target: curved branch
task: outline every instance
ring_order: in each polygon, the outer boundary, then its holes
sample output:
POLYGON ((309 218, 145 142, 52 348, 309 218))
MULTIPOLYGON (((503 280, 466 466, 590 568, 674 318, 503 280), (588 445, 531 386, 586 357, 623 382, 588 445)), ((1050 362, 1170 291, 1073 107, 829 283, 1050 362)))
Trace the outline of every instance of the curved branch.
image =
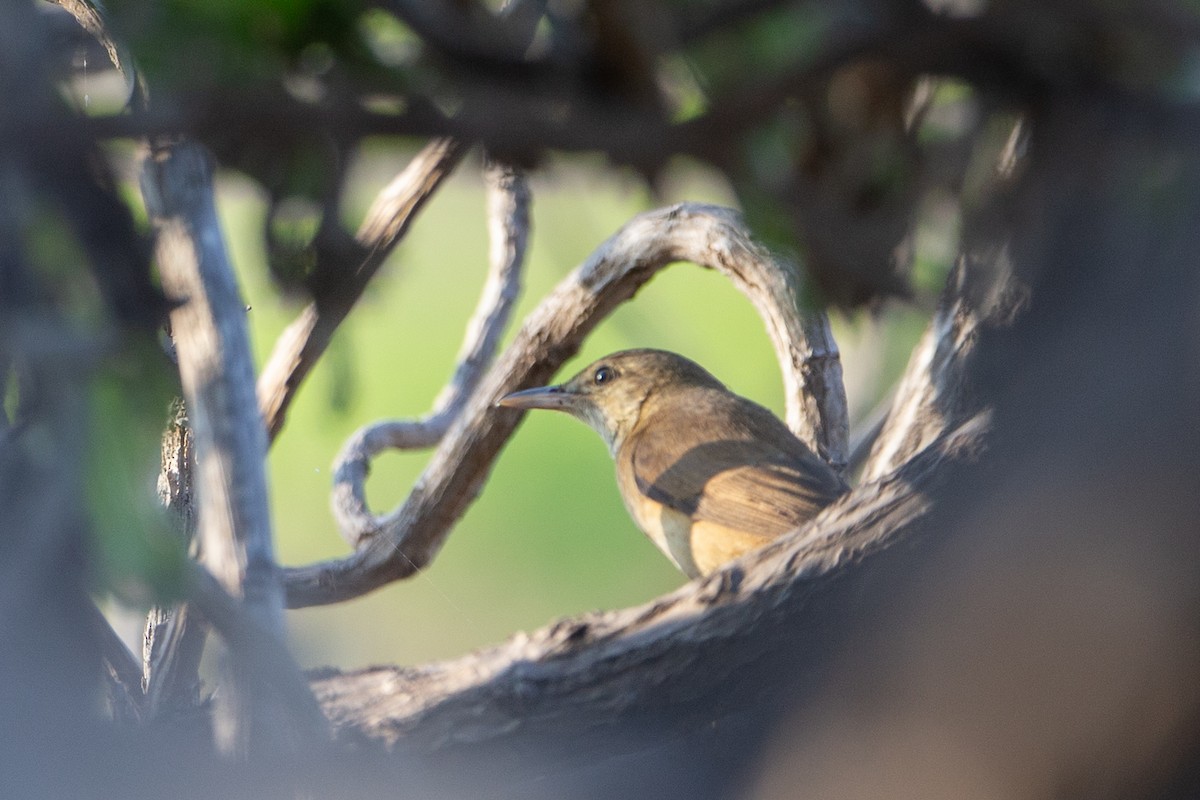
MULTIPOLYGON (((1013 276, 1006 244, 992 234, 993 227, 976 221, 963 244, 962 254, 948 276, 934 314, 897 385, 889 412, 879 424, 862 472, 862 481, 877 480, 890 473, 941 436, 948 428, 979 407, 981 402, 972 396, 967 376, 982 326, 1010 323, 1026 303, 1027 290, 1013 276)), ((976 214, 980 220, 1003 213, 1001 199, 1010 191, 1029 136, 1028 125, 1018 117, 1002 150, 997 154, 995 196, 976 214)))
POLYGON ((964 401, 962 373, 975 340, 975 334, 979 319, 962 297, 963 271, 961 261, 950 277, 946 290, 926 330, 911 356, 905 371, 897 385, 892 405, 876 436, 863 470, 862 480, 866 482, 879 479, 893 471, 939 436, 948 422, 950 411, 964 401))
MULTIPOLYGON (((314 251, 318 262, 312 273, 324 276, 313 301, 281 335, 258 380, 257 392, 269 438, 272 442, 283 426, 289 405, 303 380, 327 348, 337 328, 359 298, 368 283, 405 234, 423 206, 462 159, 468 148, 467 139, 442 136, 429 141, 400 174, 378 193, 359 228, 352 247, 337 246, 314 251), (327 263, 335 258, 353 262, 343 265, 327 263)), ((523 49, 533 37, 541 14, 540 3, 522 1, 509 3, 497 19, 511 37, 511 46, 523 49)))
POLYGON ((783 369, 788 401, 788 422, 798 435, 821 453, 845 454, 845 400, 840 378, 840 361, 831 334, 810 342, 807 330, 826 331, 828 324, 823 315, 805 324, 796 309, 792 274, 752 241, 739 215, 730 209, 700 204, 681 204, 637 216, 601 246, 531 313, 515 340, 477 389, 460 418, 453 424, 404 504, 383 519, 375 535, 361 541, 362 547, 350 557, 285 571, 289 607, 330 603, 354 597, 417 572, 437 554, 452 526, 478 494, 493 462, 522 416, 518 411, 494 408, 495 399, 509 392, 548 381, 597 325, 665 265, 686 260, 721 271, 750 299, 763 318, 783 369), (810 385, 826 393, 810 402, 802 400, 810 385))
POLYGON ((529 211, 531 197, 523 172, 494 162, 486 168, 490 248, 488 276, 459 353, 455 373, 436 398, 431 411, 419 419, 382 421, 360 428, 349 439, 335 460, 332 508, 341 534, 352 546, 381 527, 386 519, 372 513, 367 504, 364 485, 372 459, 385 449, 409 450, 430 447, 437 443, 462 411, 492 360, 519 294, 530 228, 529 211))

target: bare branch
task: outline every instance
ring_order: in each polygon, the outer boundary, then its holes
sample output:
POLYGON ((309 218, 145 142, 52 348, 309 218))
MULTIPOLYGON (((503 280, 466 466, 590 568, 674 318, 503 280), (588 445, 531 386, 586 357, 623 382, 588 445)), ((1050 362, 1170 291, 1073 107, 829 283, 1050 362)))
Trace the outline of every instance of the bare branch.
POLYGON ((939 435, 947 420, 940 410, 944 392, 955 393, 961 388, 960 371, 973 340, 972 336, 977 319, 972 315, 955 313, 962 310, 957 301, 948 298, 949 302, 940 304, 922 338, 913 352, 905 372, 897 386, 892 408, 875 437, 861 478, 865 482, 878 480, 898 467, 939 435))
MULTIPOLYGON (((932 320, 914 351, 906 369, 897 386, 892 407, 876 437, 863 471, 862 480, 866 482, 878 480, 890 473, 933 442, 966 413, 974 403, 965 377, 981 325, 989 319, 989 311, 981 307, 968 289, 970 282, 966 260, 962 259, 951 274, 945 291, 932 320)), ((1018 303, 1018 297, 1014 294, 1006 305, 1018 303)))
POLYGON ((288 605, 292 607, 329 603, 353 597, 416 572, 428 563, 442 546, 450 529, 479 492, 497 454, 521 418, 521 413, 493 407, 496 399, 511 391, 546 382, 577 349, 591 330, 666 265, 686 260, 721 271, 750 299, 763 318, 781 364, 787 394, 788 422, 798 435, 821 452, 845 454, 846 428, 827 423, 846 418, 837 352, 830 337, 817 346, 810 343, 796 307, 793 273, 781 266, 751 240, 738 213, 718 206, 682 204, 637 216, 600 247, 541 303, 526 321, 515 340, 482 383, 459 419, 453 424, 405 503, 382 520, 378 529, 355 554, 345 559, 287 570, 288 605), (821 376, 829 394, 810 403, 803 400, 809 375, 821 376))
POLYGON ((876 441, 881 433, 894 398, 889 391, 865 416, 856 432, 852 434, 849 450, 849 457, 846 469, 847 474, 854 475, 863 467, 876 441))
POLYGON ((283 426, 287 411, 300 385, 328 346, 335 331, 357 301, 368 283, 402 237, 419 211, 461 159, 467 146, 455 140, 443 138, 429 142, 399 175, 376 197, 356 235, 357 243, 363 249, 359 263, 344 265, 339 282, 314 299, 280 336, 258 379, 258 397, 269 438, 273 440, 283 426))
POLYGON ((995 240, 991 233, 993 225, 981 224, 989 213, 995 215, 1003 203, 999 201, 1012 186, 1030 132, 1024 120, 1018 117, 996 159, 994 196, 977 211, 972 234, 963 242, 962 253, 946 283, 933 316, 896 387, 890 411, 874 433, 862 475, 862 481, 879 480, 936 439, 980 405, 969 393, 970 382, 966 377, 981 325, 1011 321, 1024 305, 1026 291, 1012 275, 1006 244, 995 240))
POLYGON ((362 280, 366 273, 373 273, 403 236, 419 210, 461 159, 466 147, 463 143, 443 138, 431 141, 418 153, 404 170, 377 195, 356 235, 358 242, 371 253, 370 258, 353 271, 362 280))
POLYGON ((367 505, 364 484, 373 458, 385 449, 422 449, 437 443, 462 411, 492 360, 519 294, 530 225, 529 212, 530 194, 523 172, 494 162, 487 167, 488 221, 490 239, 489 272, 475 312, 469 322, 453 376, 435 400, 431 411, 420 419, 383 421, 362 427, 353 434, 335 460, 332 506, 342 536, 352 545, 379 528, 384 519, 373 515, 367 505))
MULTIPOLYGON (((185 142, 155 149, 143 161, 143 194, 157 232, 156 254, 164 290, 180 304, 171 311, 172 331, 178 356, 181 379, 195 438, 197 515, 201 558, 269 636, 283 641, 282 586, 273 554, 265 472, 266 440, 254 393, 254 373, 242 301, 224 245, 212 195, 212 164, 200 145, 185 142)), ((285 713, 273 701, 254 691, 252 675, 262 665, 231 647, 232 662, 226 672, 214 725, 219 747, 227 752, 247 753, 252 741, 277 744, 290 733, 285 713)))
POLYGON ((143 636, 142 658, 145 716, 150 719, 184 709, 196 707, 200 702, 200 686, 199 667, 208 633, 208 627, 203 618, 185 603, 171 607, 154 606, 147 615, 143 636))
POLYGON ((246 394, 254 381, 243 303, 225 250, 211 195, 211 161, 198 145, 183 143, 152 152, 145 162, 144 190, 158 233, 157 256, 164 287, 179 304, 171 315, 172 331, 195 440, 198 517, 202 557, 229 591, 243 595, 246 603, 265 623, 281 631, 281 616, 270 577, 274 570, 264 464, 266 444, 253 396, 246 394))
MULTIPOLYGON (((794 329, 772 338, 782 363, 783 355, 781 349, 786 341, 790 363, 799 366, 799 381, 793 385, 795 372, 785 369, 785 388, 788 406, 788 425, 839 472, 845 472, 848 462, 849 417, 845 394, 840 354, 825 312, 813 311, 800 319, 802 336, 796 339, 794 329), (798 346, 802 352, 792 352, 798 346)), ((789 323, 796 317, 789 313, 786 318, 789 323)), ((775 298, 780 303, 784 298, 775 298)))

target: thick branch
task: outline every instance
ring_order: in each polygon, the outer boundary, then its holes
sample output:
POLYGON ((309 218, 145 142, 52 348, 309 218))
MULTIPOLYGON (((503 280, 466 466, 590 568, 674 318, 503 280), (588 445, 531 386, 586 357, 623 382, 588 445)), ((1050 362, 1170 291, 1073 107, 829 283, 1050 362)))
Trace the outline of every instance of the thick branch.
POLYGON ((460 414, 492 361, 499 342, 520 292, 520 284, 530 225, 529 215, 530 193, 523 172, 494 162, 486 170, 490 247, 488 276, 476 309, 468 324, 454 374, 435 400, 431 411, 420 419, 381 421, 361 428, 350 437, 335 461, 332 506, 342 536, 352 545, 379 528, 385 520, 372 514, 367 504, 364 484, 373 458, 385 449, 422 449, 436 444, 460 414))
POLYGON ((962 368, 975 341, 974 336, 980 318, 962 297, 961 264, 954 272, 961 280, 952 280, 926 330, 911 356, 905 371, 897 386, 892 407, 875 439, 862 474, 862 481, 878 480, 891 472, 938 437, 948 422, 948 413, 959 405, 963 391, 962 368))
MULTIPOLYGON (((976 221, 973 234, 964 243, 964 252, 948 278, 933 318, 913 353, 897 387, 891 409, 874 440, 862 474, 862 481, 881 479, 942 435, 947 429, 979 406, 982 400, 973 396, 967 374, 983 326, 1010 323, 1026 303, 1026 291, 1011 274, 1005 243, 996 241, 994 226, 976 221)), ((1024 123, 1017 121, 1003 150, 998 154, 996 194, 1003 199, 1015 172, 1026 133, 1024 123)), ((1000 213, 990 206, 1000 206, 1004 200, 995 199, 975 216, 1000 213)))
MULTIPOLYGON (((247 611, 270 636, 283 640, 282 587, 273 555, 265 473, 266 442, 254 392, 254 375, 243 305, 226 252, 212 196, 212 164, 200 146, 185 142, 155 150, 144 161, 143 190, 157 233, 157 258, 165 292, 179 304, 170 315, 184 393, 195 439, 197 514, 201 558, 228 591, 241 599, 247 611)), ((262 665, 233 649, 234 662, 223 683, 215 725, 219 745, 228 752, 245 753, 254 739, 278 743, 288 728, 279 705, 254 691, 252 675, 262 665)))
MULTIPOLYGON (((288 604, 293 607, 334 602, 359 595, 417 571, 433 559, 453 525, 477 495, 498 452, 522 416, 518 412, 494 409, 494 401, 507 392, 548 381, 596 325, 662 268, 677 261, 689 261, 722 271, 754 304, 765 323, 783 370, 788 406, 788 422, 801 438, 823 453, 845 454, 847 431, 835 421, 845 419, 845 401, 840 379, 840 364, 830 336, 816 346, 809 342, 796 306, 792 276, 751 240, 738 214, 728 209, 696 204, 682 204, 638 216, 595 251, 589 259, 562 282, 528 318, 515 340, 486 378, 457 422, 453 425, 405 503, 385 519, 376 534, 350 558, 287 571, 288 604), (810 404, 802 399, 809 386, 805 375, 820 374, 829 393, 810 404)), ((825 327, 824 317, 807 324, 825 327)))
POLYGON ((1022 302, 1022 295, 994 265, 985 269, 992 273, 986 281, 972 275, 964 257, 954 269, 933 318, 914 351, 896 389, 891 409, 879 428, 864 466, 862 481, 880 480, 939 438, 956 421, 979 406, 979 399, 972 395, 966 376, 982 325, 1017 312, 1022 302), (969 286, 987 282, 1010 287, 986 304, 969 286))
MULTIPOLYGON (((599 719, 612 726, 661 703, 662 686, 687 686, 686 696, 712 697, 715 686, 734 680, 749 661, 766 657, 764 650, 779 647, 778 627, 808 630, 819 623, 800 600, 873 553, 898 542, 928 510, 927 494, 944 473, 946 465, 976 455, 985 426, 982 418, 967 423, 883 482, 861 486, 798 531, 714 573, 640 607, 561 620, 533 633, 519 635, 501 645, 455 661, 418 668, 386 667, 320 677, 312 685, 341 739, 367 738, 403 751, 446 756, 470 719, 470 748, 476 748, 494 738, 521 739, 513 729, 511 712, 521 719, 536 719, 538 729, 562 735, 562 746, 539 751, 550 763, 576 762, 577 734, 599 719)), ((676 704, 671 709, 677 719, 688 714, 676 704)), ((714 718, 727 712, 713 709, 714 718)))
POLYGON ((145 162, 144 192, 158 232, 157 256, 164 287, 178 305, 171 315, 172 332, 195 439, 199 528, 202 556, 228 591, 244 596, 245 603, 265 624, 281 633, 282 625, 272 548, 264 464, 266 445, 253 393, 253 368, 242 302, 224 246, 211 193, 211 164, 200 146, 184 143, 154 152, 145 162))

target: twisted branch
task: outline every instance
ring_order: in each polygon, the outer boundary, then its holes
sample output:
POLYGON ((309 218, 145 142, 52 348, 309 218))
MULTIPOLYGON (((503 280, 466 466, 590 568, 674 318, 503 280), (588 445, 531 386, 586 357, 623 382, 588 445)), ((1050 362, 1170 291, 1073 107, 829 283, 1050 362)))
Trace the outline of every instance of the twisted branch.
POLYGON ((365 495, 365 483, 372 459, 386 449, 410 450, 430 447, 438 442, 461 413, 492 360, 518 297, 530 228, 530 192, 523 172, 494 162, 486 170, 490 247, 488 276, 459 353, 454 374, 436 398, 430 412, 417 420, 384 420, 360 428, 350 437, 335 461, 332 507, 341 535, 353 546, 383 526, 385 519, 370 512, 365 495))

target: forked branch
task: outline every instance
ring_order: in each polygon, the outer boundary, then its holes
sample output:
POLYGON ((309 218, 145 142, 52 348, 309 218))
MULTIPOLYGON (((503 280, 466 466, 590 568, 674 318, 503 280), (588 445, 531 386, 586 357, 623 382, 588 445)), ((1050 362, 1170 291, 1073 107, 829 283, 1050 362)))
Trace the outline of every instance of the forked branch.
MULTIPOLYGON (((789 644, 798 638, 815 653, 827 652, 819 641, 828 609, 813 600, 827 593, 857 594, 847 586, 867 560, 902 541, 918 542, 934 496, 955 467, 977 459, 984 446, 991 412, 969 401, 966 372, 976 333, 986 318, 1013 304, 999 295, 988 304, 972 293, 969 275, 960 267, 949 281, 925 343, 937 358, 915 353, 897 408, 910 393, 919 406, 938 409, 936 419, 914 427, 909 416, 893 413, 888 430, 905 431, 902 445, 891 449, 898 460, 872 480, 865 481, 798 531, 644 606, 565 619, 459 660, 415 668, 385 667, 319 677, 312 686, 339 736, 356 741, 371 740, 396 752, 424 759, 479 759, 496 748, 508 752, 527 747, 557 769, 588 774, 589 762, 615 755, 594 750, 581 758, 576 745, 596 719, 603 719, 624 758, 639 752, 652 761, 658 757, 658 740, 638 745, 637 733, 662 715, 696 722, 672 730, 675 737, 704 739, 727 720, 735 725, 740 701, 751 707, 759 701, 729 696, 758 668, 782 684, 781 674, 796 673, 798 683, 806 679, 789 644), (662 701, 663 685, 672 687, 671 698, 662 701), (514 726, 514 720, 536 720, 536 724, 514 726), (470 741, 458 738, 469 728, 470 741)), ((530 318, 517 342, 492 373, 471 413, 484 414, 490 394, 527 382, 540 382, 565 341, 578 334, 579 318, 556 314, 587 297, 608 309, 620 301, 607 294, 619 286, 627 298, 666 255, 657 249, 628 258, 631 269, 616 279, 605 272, 609 251, 627 255, 622 238, 643 216, 605 245, 530 318)), ((708 264, 697 251, 708 248, 736 261, 732 246, 713 242, 729 211, 691 207, 647 214, 663 225, 672 214, 697 214, 688 229, 704 241, 689 248, 687 257, 708 264)), ((650 224, 639 233, 661 246, 650 224)), ((454 433, 463 436, 472 429, 469 416, 454 433)), ((478 424, 502 425, 494 416, 483 416, 478 424)), ((480 448, 480 433, 466 442, 480 448)))

